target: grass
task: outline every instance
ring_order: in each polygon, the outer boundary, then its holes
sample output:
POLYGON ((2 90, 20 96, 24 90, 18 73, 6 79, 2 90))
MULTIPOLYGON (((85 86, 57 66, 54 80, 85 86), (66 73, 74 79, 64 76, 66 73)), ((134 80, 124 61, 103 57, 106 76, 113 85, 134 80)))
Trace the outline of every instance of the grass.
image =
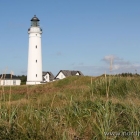
POLYGON ((0 105, 0 139, 5 140, 16 140, 14 139, 23 140, 126 140, 138 140, 140 139, 138 135, 124 135, 123 137, 121 133, 136 132, 140 130, 140 93, 139 95, 140 87, 140 77, 122 77, 108 76, 105 78, 104 76, 96 77, 88 77, 85 76, 81 77, 75 76, 73 77, 68 77, 68 78, 43 85, 29 86, 24 85, 18 86, 12 86, 11 89, 8 87, 4 87, 4 94, 3 91, 3 87, 0 87, 1 98, 0 105), (10 96, 10 102, 9 99, 9 94, 10 96))

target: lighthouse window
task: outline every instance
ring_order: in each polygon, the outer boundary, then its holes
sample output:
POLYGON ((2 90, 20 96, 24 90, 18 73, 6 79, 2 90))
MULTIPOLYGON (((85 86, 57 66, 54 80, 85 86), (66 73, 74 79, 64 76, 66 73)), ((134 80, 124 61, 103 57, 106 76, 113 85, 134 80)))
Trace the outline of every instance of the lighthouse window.
POLYGON ((37 46, 36 47, 37 49, 37 46))
POLYGON ((37 59, 36 62, 37 64, 37 59))
POLYGON ((37 34, 36 35, 37 37, 37 34))
POLYGON ((37 73, 36 76, 37 78, 37 73))

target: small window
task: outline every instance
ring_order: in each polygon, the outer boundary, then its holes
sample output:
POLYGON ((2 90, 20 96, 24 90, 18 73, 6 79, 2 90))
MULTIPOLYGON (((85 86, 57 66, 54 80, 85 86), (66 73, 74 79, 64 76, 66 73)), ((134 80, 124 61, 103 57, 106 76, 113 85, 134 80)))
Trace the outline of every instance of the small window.
POLYGON ((13 85, 16 85, 16 80, 13 80, 13 85))
POLYGON ((37 44, 36 47, 37 49, 37 44))
POLYGON ((36 35, 37 37, 37 34, 36 35))
POLYGON ((37 78, 37 73, 36 76, 37 78))
POLYGON ((37 59, 36 62, 37 64, 37 59))

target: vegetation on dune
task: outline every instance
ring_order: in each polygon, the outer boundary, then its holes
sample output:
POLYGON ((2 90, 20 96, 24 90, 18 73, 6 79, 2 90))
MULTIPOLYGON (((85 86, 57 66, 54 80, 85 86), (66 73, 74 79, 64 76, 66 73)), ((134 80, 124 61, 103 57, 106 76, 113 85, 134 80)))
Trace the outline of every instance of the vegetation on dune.
POLYGON ((122 77, 116 76, 111 76, 89 77, 84 76, 82 77, 75 76, 73 77, 69 77, 62 80, 57 81, 41 85, 31 86, 21 85, 23 86, 14 86, 10 88, 8 87, 0 87, 0 100, 1 98, 0 107, 0 139, 5 140, 16 140, 14 139, 23 140, 120 140, 125 139, 129 140, 133 139, 138 140, 140 136, 129 132, 136 132, 140 130, 140 85, 140 78, 135 76, 122 77))

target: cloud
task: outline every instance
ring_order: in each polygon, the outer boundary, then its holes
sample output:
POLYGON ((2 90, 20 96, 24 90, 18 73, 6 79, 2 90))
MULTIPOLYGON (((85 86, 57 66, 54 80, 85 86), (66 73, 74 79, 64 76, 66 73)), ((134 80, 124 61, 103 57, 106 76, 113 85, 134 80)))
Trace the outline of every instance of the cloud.
POLYGON ((99 66, 91 65, 74 65, 74 69, 77 70, 79 70, 83 72, 83 74, 88 75, 93 75, 95 76, 104 74, 105 72, 109 74, 110 72, 110 59, 113 59, 112 64, 112 74, 125 73, 136 73, 134 72, 140 73, 140 63, 136 63, 128 61, 129 60, 125 60, 122 58, 120 58, 116 56, 112 55, 108 55, 104 57, 101 60, 105 62, 104 64, 99 66))
POLYGON ((74 66, 83 66, 84 64, 85 63, 81 62, 77 64, 74 62, 69 65, 74 66))
POLYGON ((140 64, 138 63, 134 63, 127 60, 125 60, 122 58, 112 55, 108 55, 106 56, 102 59, 102 60, 109 65, 111 64, 111 60, 112 62, 112 70, 117 73, 128 72, 132 72, 133 73, 136 69, 140 69, 140 64))
POLYGON ((116 70, 118 70, 120 67, 120 65, 116 64, 117 65, 113 65, 113 69, 116 70))
POLYGON ((88 66, 83 65, 79 65, 74 67, 75 70, 79 70, 85 75, 94 75, 95 76, 100 75, 104 73, 105 73, 105 72, 107 68, 107 66, 100 66, 86 65, 88 66))
POLYGON ((110 61, 111 59, 115 59, 117 57, 113 55, 108 55, 106 56, 102 59, 102 60, 106 62, 110 61))
POLYGON ((84 63, 82 62, 80 63, 78 64, 80 65, 84 65, 84 63))
POLYGON ((129 61, 127 61, 122 58, 118 57, 114 55, 106 55, 108 56, 103 56, 105 57, 101 60, 108 64, 111 64, 112 65, 114 69, 119 69, 121 67, 127 67, 131 65, 131 62, 129 61))
POLYGON ((56 55, 57 56, 62 56, 62 53, 61 52, 57 52, 56 55))
POLYGON ((132 72, 132 74, 135 70, 140 69, 140 64, 130 63, 128 64, 114 64, 113 66, 113 70, 115 71, 119 71, 122 72, 120 71, 127 72, 132 72))
POLYGON ((71 66, 74 66, 75 65, 74 61, 72 64, 71 62, 71 66))
POLYGON ((103 60, 102 58, 101 60, 107 63, 110 63, 111 59, 113 61, 122 61, 123 59, 118 57, 114 55, 106 55, 108 56, 104 56, 103 60))

